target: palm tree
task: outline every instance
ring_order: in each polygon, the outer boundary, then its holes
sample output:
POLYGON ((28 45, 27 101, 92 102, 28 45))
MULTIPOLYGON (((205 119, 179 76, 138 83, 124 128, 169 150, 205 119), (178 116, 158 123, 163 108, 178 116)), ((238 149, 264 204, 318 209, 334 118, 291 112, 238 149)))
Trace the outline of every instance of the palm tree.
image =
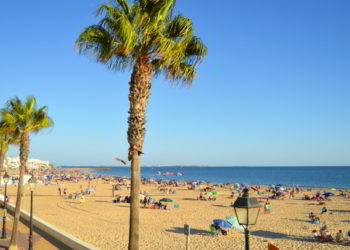
POLYGON ((98 24, 89 26, 78 37, 76 44, 80 54, 91 53, 96 56, 97 62, 105 64, 110 70, 121 71, 127 68, 132 69, 131 81, 129 83, 129 103, 130 101, 127 136, 129 145, 128 159, 131 163, 132 170, 131 185, 131 197, 129 237, 129 250, 139 249, 139 203, 140 181, 140 154, 142 154, 145 134, 146 116, 148 100, 150 93, 153 73, 156 76, 163 72, 168 80, 181 81, 186 85, 190 87, 196 75, 196 67, 207 53, 207 48, 198 37, 194 36, 194 31, 192 25, 192 20, 181 15, 172 15, 176 0, 134 0, 132 5, 129 5, 127 0, 116 0, 115 3, 103 4, 97 9, 97 15, 103 16, 98 24))
POLYGON ((11 239, 9 245, 9 249, 17 249, 17 228, 20 215, 21 199, 21 195, 23 191, 23 180, 24 172, 28 172, 27 165, 29 149, 30 133, 38 133, 41 129, 51 127, 54 123, 47 114, 47 105, 40 108, 36 108, 36 98, 32 96, 27 98, 26 102, 22 102, 18 97, 11 99, 6 103, 5 108, 1 110, 2 124, 7 128, 7 132, 10 132, 18 134, 20 138, 20 175, 17 192, 16 206, 11 239))
POLYGON ((0 171, 0 172, 4 170, 5 159, 7 158, 8 146, 11 144, 18 144, 19 142, 18 138, 13 135, 2 132, 3 128, 1 126, 2 125, 0 121, 0 171))
POLYGON ((5 159, 7 156, 8 150, 8 146, 11 144, 19 144, 19 135, 16 133, 10 132, 14 130, 14 129, 9 127, 8 128, 9 124, 5 124, 4 121, 3 117, 0 117, 0 172, 4 170, 4 167, 5 159))

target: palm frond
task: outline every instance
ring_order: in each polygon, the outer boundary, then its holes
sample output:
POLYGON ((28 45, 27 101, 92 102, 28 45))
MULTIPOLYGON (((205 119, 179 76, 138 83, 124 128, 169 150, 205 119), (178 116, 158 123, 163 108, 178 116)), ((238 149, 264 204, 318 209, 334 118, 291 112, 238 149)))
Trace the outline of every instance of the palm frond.
POLYGON ((168 23, 164 32, 167 37, 175 39, 180 38, 187 36, 192 36, 192 20, 189 18, 184 17, 181 15, 177 15, 175 18, 168 23))

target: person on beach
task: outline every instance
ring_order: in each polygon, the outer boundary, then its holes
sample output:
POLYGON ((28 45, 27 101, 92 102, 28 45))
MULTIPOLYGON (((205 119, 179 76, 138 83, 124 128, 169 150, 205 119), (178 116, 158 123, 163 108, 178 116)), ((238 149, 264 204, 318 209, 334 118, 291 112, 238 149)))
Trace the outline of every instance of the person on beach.
POLYGON ((62 195, 60 186, 58 189, 59 196, 61 196, 62 195))
POLYGON ((336 235, 336 242, 339 242, 337 243, 344 241, 344 237, 342 231, 343 230, 339 230, 339 231, 336 235))
POLYGON ((202 191, 201 193, 200 191, 199 200, 203 200, 204 198, 202 191))
POLYGON ((326 213, 327 213, 328 209, 325 207, 324 206, 321 210, 321 214, 326 213))
POLYGON ((314 213, 312 212, 310 212, 309 217, 310 220, 314 220, 315 216, 316 217, 314 213))
POLYGON ((320 234, 316 231, 318 230, 314 230, 312 231, 313 235, 313 238, 318 241, 322 240, 321 239, 321 237, 320 234))
POLYGON ((147 203, 148 200, 146 195, 144 198, 143 204, 144 202, 144 207, 146 207, 146 206, 148 202, 147 203))
POLYGON ((333 241, 333 238, 329 232, 328 233, 327 227, 325 224, 322 228, 321 226, 320 232, 321 240, 326 242, 330 242, 333 241))

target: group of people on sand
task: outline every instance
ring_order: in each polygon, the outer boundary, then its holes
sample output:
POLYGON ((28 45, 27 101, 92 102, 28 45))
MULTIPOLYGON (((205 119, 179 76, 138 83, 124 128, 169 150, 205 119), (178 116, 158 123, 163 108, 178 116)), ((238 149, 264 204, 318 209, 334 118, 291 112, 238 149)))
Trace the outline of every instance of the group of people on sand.
MULTIPOLYGON (((318 241, 325 242, 332 242, 334 241, 338 243, 344 242, 345 239, 342 230, 340 230, 336 233, 335 240, 333 237, 329 232, 326 225, 325 225, 321 227, 319 232, 316 231, 318 230, 314 230, 312 231, 313 235, 313 238, 318 241)), ((350 236, 350 230, 348 233, 348 236, 350 236)))
POLYGON ((164 204, 160 202, 162 201, 158 201, 158 202, 153 199, 149 196, 145 196, 143 201, 142 203, 144 204, 144 208, 149 208, 158 209, 162 209, 166 210, 167 208, 167 204, 164 204))
POLYGON ((212 195, 209 195, 208 198, 205 197, 201 191, 199 196, 197 196, 197 200, 205 200, 203 201, 211 200, 215 201, 216 199, 216 197, 212 195))
POLYGON ((131 196, 125 196, 123 200, 120 198, 123 198, 119 195, 117 195, 115 200, 113 200, 113 203, 131 203, 131 196))
MULTIPOLYGON (((63 195, 67 195, 68 194, 68 190, 69 189, 65 188, 63 190, 63 195)), ((62 195, 62 190, 60 186, 58 189, 58 192, 61 197, 62 195)))
POLYGON ((145 196, 143 201, 144 207, 148 206, 149 208, 150 204, 153 204, 153 200, 150 196, 146 197, 148 196, 145 196))

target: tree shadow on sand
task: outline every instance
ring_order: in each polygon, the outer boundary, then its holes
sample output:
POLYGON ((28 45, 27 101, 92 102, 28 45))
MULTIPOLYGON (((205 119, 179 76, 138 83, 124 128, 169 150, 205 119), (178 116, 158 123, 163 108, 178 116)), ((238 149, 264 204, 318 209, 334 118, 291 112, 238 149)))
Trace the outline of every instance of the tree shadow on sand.
POLYGON ((230 207, 225 205, 220 205, 212 204, 211 206, 219 207, 223 207, 221 208, 226 207, 224 208, 230 207))
MULTIPOLYGON (((205 230, 198 229, 192 228, 191 227, 190 234, 195 235, 203 235, 201 236, 208 235, 206 236, 212 235, 209 231, 205 230)), ((173 228, 165 230, 167 232, 173 233, 184 234, 184 228, 180 227, 173 227, 173 228)))
POLYGON ((301 222, 305 222, 309 223, 310 221, 309 220, 297 219, 287 219, 286 217, 287 220, 301 222))
POLYGON ((331 209, 333 210, 329 210, 329 212, 333 212, 342 213, 350 213, 350 210, 335 210, 331 209))
POLYGON ((113 203, 113 201, 99 200, 95 200, 95 202, 102 203, 113 203))
POLYGON ((310 237, 304 237, 292 235, 289 235, 281 233, 274 232, 268 231, 259 230, 257 231, 253 231, 252 230, 251 235, 265 238, 272 239, 282 239, 298 241, 307 242, 315 242, 313 241, 315 240, 310 237))

